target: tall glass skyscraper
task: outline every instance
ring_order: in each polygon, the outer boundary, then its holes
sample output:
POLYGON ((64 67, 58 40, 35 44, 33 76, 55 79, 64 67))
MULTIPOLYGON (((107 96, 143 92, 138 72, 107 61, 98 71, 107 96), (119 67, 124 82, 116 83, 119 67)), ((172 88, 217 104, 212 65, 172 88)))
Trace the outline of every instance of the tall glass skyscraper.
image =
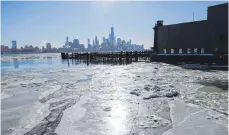
POLYGON ((88 46, 90 43, 90 39, 88 37, 88 41, 87 39, 88 42, 88 46))
POLYGON ((65 47, 69 45, 68 37, 66 37, 65 47))
POLYGON ((114 28, 112 23, 111 32, 111 37, 113 40, 114 36, 114 28))
POLYGON ((66 37, 66 42, 68 42, 68 37, 66 37))
POLYGON ((17 44, 16 40, 13 40, 12 43, 12 49, 17 49, 17 44))
POLYGON ((112 23, 110 38, 111 36, 110 42, 111 40, 112 45, 114 45, 114 28, 112 23))
POLYGON ((95 40, 93 40, 93 47, 95 47, 95 40))
POLYGON ((95 38, 95 45, 98 46, 99 44, 99 42, 96 35, 95 38))
POLYGON ((107 38, 103 37, 103 43, 106 43, 106 39, 107 38))

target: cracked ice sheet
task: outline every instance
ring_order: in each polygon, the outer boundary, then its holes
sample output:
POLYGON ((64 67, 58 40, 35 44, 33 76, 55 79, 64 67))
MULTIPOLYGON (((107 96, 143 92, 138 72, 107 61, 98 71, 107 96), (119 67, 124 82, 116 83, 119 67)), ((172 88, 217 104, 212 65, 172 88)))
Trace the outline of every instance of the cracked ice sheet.
POLYGON ((67 135, 82 135, 82 133, 81 132, 77 130, 77 126, 73 124, 77 121, 83 117, 86 110, 86 109, 81 106, 82 102, 84 97, 82 97, 82 99, 77 103, 73 106, 69 108, 64 111, 63 118, 62 118, 60 123, 56 129, 55 131, 57 134, 64 135, 64 134, 67 135))
POLYGON ((172 120, 172 129, 169 130, 162 135, 212 135, 227 135, 228 133, 227 124, 227 116, 226 116, 215 111, 203 108, 197 105, 191 104, 187 104, 180 100, 176 100, 169 103, 170 107, 170 113, 172 120))

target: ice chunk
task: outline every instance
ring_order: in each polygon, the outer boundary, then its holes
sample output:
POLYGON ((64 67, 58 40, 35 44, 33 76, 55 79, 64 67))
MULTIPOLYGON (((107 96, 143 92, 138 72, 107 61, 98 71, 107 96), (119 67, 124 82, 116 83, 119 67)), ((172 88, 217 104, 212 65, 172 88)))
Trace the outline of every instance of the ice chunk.
MULTIPOLYGON (((208 110, 200 107, 195 107, 194 105, 190 106, 191 105, 186 104, 182 101, 178 100, 176 100, 169 103, 170 105, 170 115, 172 119, 172 133, 166 132, 164 135, 172 134, 173 133, 175 135, 191 135, 195 134, 200 135, 217 135, 215 134, 223 135, 227 135, 228 132, 226 127, 225 126, 212 122, 214 121, 206 118, 206 117, 208 114, 208 110)), ((225 121, 227 121, 226 118, 225 121)))
POLYGON ((147 97, 143 97, 144 100, 148 100, 148 99, 160 97, 160 95, 156 94, 152 94, 147 97))
POLYGON ((137 96, 141 95, 138 93, 140 92, 135 91, 132 91, 129 93, 137 96))
POLYGON ((176 91, 171 91, 173 92, 169 92, 164 95, 167 97, 175 97, 179 95, 180 94, 176 91))
POLYGON ((106 111, 111 111, 112 108, 111 107, 107 107, 102 110, 106 111))
POLYGON ((143 88, 147 91, 149 91, 149 85, 147 85, 143 88))

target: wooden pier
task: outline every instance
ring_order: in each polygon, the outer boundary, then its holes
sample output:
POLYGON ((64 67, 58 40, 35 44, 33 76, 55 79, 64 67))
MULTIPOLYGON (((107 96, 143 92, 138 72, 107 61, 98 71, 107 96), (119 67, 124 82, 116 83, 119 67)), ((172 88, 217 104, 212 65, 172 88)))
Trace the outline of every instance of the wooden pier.
POLYGON ((121 51, 119 52, 82 52, 64 53, 66 52, 61 53, 62 60, 63 59, 77 59, 82 60, 89 64, 90 63, 102 62, 105 63, 118 63, 122 64, 126 63, 126 64, 134 62, 144 61, 157 62, 162 62, 171 64, 188 63, 194 63, 212 65, 212 64, 219 65, 228 65, 228 57, 227 55, 223 56, 218 56, 211 54, 156 54, 155 52, 147 51, 124 52, 121 51))
POLYGON ((87 62, 91 63, 94 61, 103 61, 104 63, 107 62, 123 63, 129 63, 141 61, 150 61, 150 57, 151 59, 153 56, 153 55, 157 56, 151 52, 145 52, 141 51, 137 52, 137 51, 135 52, 86 52, 68 53, 61 53, 62 60, 63 59, 79 59, 87 61, 87 62))

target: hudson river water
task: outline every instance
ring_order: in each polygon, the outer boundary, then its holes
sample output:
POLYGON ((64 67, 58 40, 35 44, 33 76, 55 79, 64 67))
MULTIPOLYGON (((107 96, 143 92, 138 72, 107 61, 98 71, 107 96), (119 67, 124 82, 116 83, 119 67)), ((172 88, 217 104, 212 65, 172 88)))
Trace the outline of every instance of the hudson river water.
POLYGON ((177 66, 162 63, 148 62, 140 62, 127 65, 87 65, 75 60, 61 60, 60 54, 25 54, 21 55, 2 55, 1 60, 1 135, 30 135, 34 134, 41 135, 55 134, 62 135, 185 135, 228 135, 228 94, 228 81, 227 79, 228 71, 205 71, 185 69, 177 66))

